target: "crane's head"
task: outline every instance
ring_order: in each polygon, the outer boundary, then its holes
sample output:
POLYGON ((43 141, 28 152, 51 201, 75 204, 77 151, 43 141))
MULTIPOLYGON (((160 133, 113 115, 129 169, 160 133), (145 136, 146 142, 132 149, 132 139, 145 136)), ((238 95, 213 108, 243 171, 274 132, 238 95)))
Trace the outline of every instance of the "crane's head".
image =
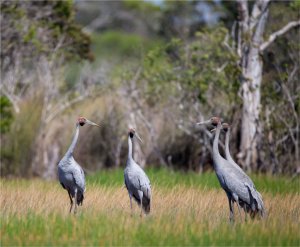
POLYGON ((93 125, 94 126, 101 127, 99 125, 83 117, 79 117, 77 121, 77 123, 81 126, 85 125, 86 124, 93 125))
POLYGON ((220 121, 221 124, 221 118, 217 117, 211 117, 210 119, 202 122, 198 122, 197 125, 205 125, 210 124, 214 126, 217 126, 220 121))
MULTIPOLYGON (((222 128, 224 132, 228 132, 226 131, 230 130, 230 125, 227 123, 222 123, 222 128)), ((213 132, 212 133, 216 131, 216 127, 215 127, 209 131, 213 132)))
POLYGON ((226 133, 229 129, 230 131, 230 125, 227 123, 223 123, 222 126, 222 128, 226 133))
POLYGON ((143 143, 141 138, 140 138, 138 134, 134 128, 130 128, 128 132, 129 137, 130 137, 132 140, 134 136, 142 143, 143 143))

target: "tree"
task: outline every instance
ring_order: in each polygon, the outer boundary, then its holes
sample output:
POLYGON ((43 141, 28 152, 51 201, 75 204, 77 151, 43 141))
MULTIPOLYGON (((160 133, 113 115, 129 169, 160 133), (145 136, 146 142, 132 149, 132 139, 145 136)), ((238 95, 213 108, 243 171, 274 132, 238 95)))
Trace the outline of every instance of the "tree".
POLYGON ((81 27, 76 24, 74 20, 74 10, 72 1, 1 1, 1 67, 1 94, 4 94, 11 102, 16 113, 20 112, 19 104, 22 99, 31 89, 36 87, 32 75, 37 70, 37 66, 45 60, 50 61, 62 62, 85 59, 89 60, 93 59, 90 49, 90 37, 81 31, 81 27))
POLYGON ((256 169, 259 162, 259 151, 262 128, 260 119, 261 105, 261 88, 263 68, 263 63, 261 55, 277 38, 283 35, 291 29, 300 25, 300 20, 291 21, 279 30, 272 33, 265 41, 264 37, 269 11, 270 0, 258 0, 254 2, 251 12, 249 10, 250 3, 246 0, 237 0, 238 20, 238 27, 236 33, 236 46, 237 52, 240 58, 241 74, 241 92, 243 103, 242 114, 241 118, 242 122, 241 131, 241 140, 239 157, 247 170, 256 169))
MULTIPOLYGON (((90 37, 81 31, 81 27, 75 23, 73 1, 1 1, 1 77, 0 94, 10 101, 15 113, 14 122, 10 131, 6 135, 14 138, 6 138, 1 136, 1 141, 5 142, 5 152, 2 152, 1 158, 9 157, 8 162, 1 162, 1 172, 12 172, 25 175, 34 170, 38 172, 38 168, 49 163, 44 153, 45 148, 44 135, 49 122, 70 106, 84 99, 91 93, 92 83, 80 80, 70 91, 65 90, 64 71, 67 63, 71 61, 92 60, 92 55, 90 51, 90 37), (18 121, 26 114, 28 119, 35 114, 33 134, 26 134, 21 130, 17 130, 18 121), (30 102, 34 102, 30 111, 23 106, 30 102), (19 152, 23 138, 26 152, 19 152), (36 153, 33 156, 33 149, 36 153)), ((51 158, 58 155, 57 151, 51 154, 51 158)), ((8 119, 9 116, 0 114, 8 119)))

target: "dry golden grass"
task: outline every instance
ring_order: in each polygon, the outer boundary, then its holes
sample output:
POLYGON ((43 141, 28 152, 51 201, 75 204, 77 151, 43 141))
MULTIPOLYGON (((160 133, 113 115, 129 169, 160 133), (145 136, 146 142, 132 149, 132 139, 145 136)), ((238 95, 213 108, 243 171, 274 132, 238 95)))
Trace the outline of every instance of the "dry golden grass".
MULTIPOLYGON (((209 219, 219 220, 228 216, 228 203, 227 198, 222 190, 188 188, 177 186, 172 189, 158 188, 153 188, 152 206, 151 213, 152 217, 160 217, 165 214, 189 214, 191 211, 195 213, 196 218, 205 218, 209 216, 209 219)), ((45 216, 51 213, 56 213, 64 215, 68 215, 69 205, 69 199, 67 193, 59 184, 51 182, 44 182, 39 180, 35 180, 26 186, 6 186, 2 180, 0 191, 1 197, 0 203, 2 214, 13 214, 21 216, 26 212, 31 211, 45 216)), ((86 192, 84 203, 82 207, 79 207, 79 212, 83 213, 87 211, 95 213, 112 213, 115 211, 122 211, 126 214, 130 214, 129 200, 126 188, 91 186, 86 192)), ((299 216, 300 210, 300 199, 299 195, 292 194, 278 195, 274 196, 268 195, 263 196, 268 213, 268 218, 282 213, 285 219, 289 216, 293 218, 292 213, 299 216)), ((137 206, 134 207, 139 210, 137 206)), ((237 207, 235 209, 237 214, 237 207)))
MULTIPOLYGON (((142 243, 158 245, 163 244, 179 245, 184 244, 212 244, 217 245, 223 241, 230 232, 232 228, 242 232, 243 238, 251 240, 257 233, 264 237, 259 241, 253 243, 268 244, 295 244, 299 239, 298 235, 300 222, 300 196, 295 194, 278 195, 272 196, 268 194, 263 196, 268 215, 266 220, 250 220, 246 222, 241 221, 235 207, 237 222, 233 227, 228 222, 228 203, 224 192, 220 190, 209 190, 176 186, 171 189, 153 187, 153 200, 151 214, 143 219, 138 218, 139 208, 134 203, 134 216, 130 218, 130 206, 127 192, 125 188, 111 187, 89 186, 86 192, 86 196, 83 206, 79 207, 78 216, 69 215, 69 199, 67 193, 56 183, 37 180, 27 183, 12 183, 2 180, 0 192, 1 196, 1 235, 5 244, 16 244, 49 243, 42 231, 39 237, 38 231, 33 235, 29 234, 30 238, 22 239, 22 237, 11 237, 7 232, 14 231, 10 221, 12 219, 18 222, 26 222, 29 213, 35 217, 39 217, 48 224, 57 224, 57 217, 70 221, 71 231, 61 239, 50 243, 55 244, 69 243, 79 238, 76 231, 82 227, 76 224, 81 220, 81 224, 97 224, 93 228, 97 228, 99 224, 109 228, 101 235, 102 242, 96 244, 115 245, 134 244, 141 243, 139 239, 133 241, 141 227, 146 229, 150 228, 156 241, 147 238, 142 243), (106 218, 98 223, 94 221, 100 216, 106 218), (179 236, 179 242, 172 243, 172 238, 176 239, 179 236), (108 225, 115 225, 112 233, 108 225), (214 234, 220 234, 214 243, 214 234), (166 237, 160 239, 160 236, 169 235, 170 239, 166 237), (116 234, 120 235, 117 239, 112 236, 116 234), (274 238, 274 233, 277 240, 267 238, 274 238), (120 234, 125 234, 121 238, 120 234)), ((227 236, 231 243, 246 243, 239 240, 240 236, 231 232, 232 236, 227 236)), ((81 244, 95 245, 94 241, 90 242, 85 239, 81 239, 81 244)), ((92 234, 92 229, 87 228, 84 236, 92 234)), ((98 233, 103 230, 99 225, 98 233)), ((52 228, 48 226, 48 235, 52 228)))

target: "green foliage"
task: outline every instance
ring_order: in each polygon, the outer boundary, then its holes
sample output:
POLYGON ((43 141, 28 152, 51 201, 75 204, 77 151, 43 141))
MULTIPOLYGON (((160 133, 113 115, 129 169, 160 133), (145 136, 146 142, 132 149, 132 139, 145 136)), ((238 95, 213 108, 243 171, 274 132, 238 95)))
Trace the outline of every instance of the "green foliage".
POLYGON ((0 96, 0 133, 2 134, 8 132, 13 121, 12 105, 8 98, 4 96, 0 96))
POLYGON ((64 1, 56 1, 55 6, 54 4, 54 9, 57 14, 62 18, 66 19, 67 20, 72 20, 73 17, 74 19, 73 2, 72 0, 66 0, 64 1))
POLYGON ((93 42, 92 49, 94 54, 98 57, 102 58, 111 57, 116 57, 126 59, 138 58, 142 57, 142 55, 160 44, 160 40, 151 40, 140 36, 135 34, 130 34, 119 31, 108 31, 98 34, 93 34, 92 39, 92 44, 93 42))
POLYGON ((21 53, 24 61, 27 59, 30 65, 36 59, 42 55, 53 57, 55 51, 55 55, 66 60, 80 60, 84 59, 93 60, 93 56, 90 50, 90 37, 86 34, 82 32, 81 28, 74 20, 74 10, 73 1, 70 0, 66 1, 13 1, 1 1, 1 13, 3 21, 1 28, 1 43, 2 47, 1 52, 1 60, 10 61, 2 64, 2 70, 15 63, 15 57, 17 53, 21 53), (44 12, 48 14, 39 14, 39 12, 44 12))
POLYGON ((45 217, 41 215, 37 215, 33 211, 22 217, 15 215, 7 217, 0 215, 1 225, 1 242, 3 246, 17 245, 28 246, 36 245, 59 246, 83 245, 96 246, 206 246, 297 246, 299 242, 299 237, 294 227, 290 231, 278 223, 267 225, 265 223, 257 224, 251 222, 243 224, 238 223, 231 226, 227 223, 219 224, 216 226, 212 226, 207 221, 195 223, 191 216, 186 218, 180 226, 176 225, 176 219, 171 215, 165 215, 159 219, 151 217, 141 220, 139 218, 127 219, 129 216, 119 213, 113 216, 109 215, 101 214, 96 215, 87 213, 75 217, 65 217, 60 215, 54 214, 45 217), (181 227, 180 235, 173 232, 176 227, 181 227))
POLYGON ((166 45, 162 47, 157 47, 149 52, 145 59, 143 76, 148 83, 151 97, 159 95, 160 91, 166 90, 170 92, 169 82, 178 82, 183 86, 185 90, 198 92, 197 97, 203 103, 207 103, 207 98, 206 93, 210 86, 215 90, 216 94, 223 95, 228 101, 232 101, 236 100, 236 95, 239 88, 239 79, 240 70, 236 63, 237 59, 236 55, 228 51, 223 42, 228 30, 223 27, 219 27, 212 30, 208 29, 197 33, 194 41, 187 43, 178 39, 173 39, 166 45))
POLYGON ((298 0, 294 0, 290 2, 290 6, 293 10, 298 11, 299 14, 300 6, 300 1, 298 0))
POLYGON ((144 1, 126 0, 124 0, 123 3, 128 9, 135 10, 140 13, 145 13, 156 12, 160 10, 160 7, 150 2, 144 1))
POLYGON ((50 29, 53 33, 53 37, 57 43, 60 41, 61 37, 65 35, 67 40, 69 42, 67 46, 62 46, 60 50, 63 52, 68 60, 77 59, 82 59, 93 60, 94 58, 90 50, 90 45, 91 41, 89 36, 81 31, 81 26, 75 23, 74 18, 74 8, 72 0, 66 1, 57 1, 53 2, 53 15, 52 22, 50 25, 50 29))

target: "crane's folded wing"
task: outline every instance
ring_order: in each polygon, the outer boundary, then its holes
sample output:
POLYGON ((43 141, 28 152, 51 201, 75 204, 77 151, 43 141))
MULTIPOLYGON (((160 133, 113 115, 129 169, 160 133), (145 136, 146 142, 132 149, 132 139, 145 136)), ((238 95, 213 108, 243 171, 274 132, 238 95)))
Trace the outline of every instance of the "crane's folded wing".
POLYGON ((84 174, 81 168, 80 166, 79 168, 79 164, 76 168, 75 166, 73 170, 72 168, 72 175, 76 185, 77 185, 79 189, 83 192, 85 191, 85 179, 84 174))

